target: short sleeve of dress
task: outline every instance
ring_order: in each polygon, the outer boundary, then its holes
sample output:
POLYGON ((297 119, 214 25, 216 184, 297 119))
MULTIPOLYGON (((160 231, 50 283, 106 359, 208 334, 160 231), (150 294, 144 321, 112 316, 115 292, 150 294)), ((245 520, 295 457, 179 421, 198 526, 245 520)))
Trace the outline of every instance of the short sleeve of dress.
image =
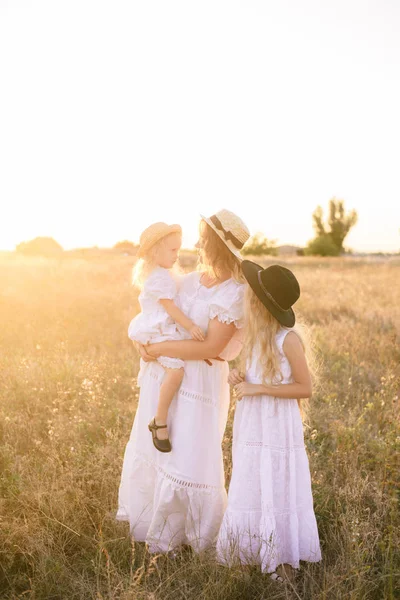
POLYGON ((221 322, 229 324, 234 323, 235 327, 239 329, 243 327, 244 307, 243 308, 244 293, 245 285, 232 281, 227 285, 218 290, 209 307, 209 319, 217 318, 221 322))
POLYGON ((156 268, 148 278, 145 284, 146 293, 156 301, 163 299, 175 299, 177 292, 177 284, 167 269, 161 268, 156 268))

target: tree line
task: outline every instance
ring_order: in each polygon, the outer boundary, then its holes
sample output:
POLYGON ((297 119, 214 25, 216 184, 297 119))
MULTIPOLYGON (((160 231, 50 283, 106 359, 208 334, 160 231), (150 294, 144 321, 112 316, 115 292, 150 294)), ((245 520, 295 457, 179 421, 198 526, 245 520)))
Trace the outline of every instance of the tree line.
MULTIPOLYGON (((303 255, 330 256, 338 256, 344 253, 344 241, 351 229, 357 222, 358 217, 357 212, 353 210, 346 212, 343 200, 332 198, 329 202, 327 219, 324 219, 324 212, 321 206, 318 206, 312 215, 315 237, 309 241, 305 248, 298 250, 298 254, 303 255)), ((263 234, 259 233, 250 239, 243 249, 243 254, 256 256, 259 255, 277 255, 278 251, 275 240, 268 240, 263 234)))
MULTIPOLYGON (((333 198, 329 201, 327 217, 325 219, 322 207, 318 206, 312 215, 315 237, 309 241, 305 248, 298 250, 298 254, 305 255, 330 256, 338 256, 344 253, 344 242, 351 229, 357 222, 358 216, 356 210, 346 211, 343 200, 333 198)), ((45 237, 38 237, 33 240, 19 244, 16 248, 17 253, 31 255, 55 256, 63 252, 63 248, 52 238, 45 237)), ((278 255, 276 240, 270 240, 261 233, 256 233, 247 243, 242 250, 242 254, 255 256, 270 255, 278 255)), ((119 253, 135 255, 137 251, 137 245, 130 241, 124 240, 115 244, 112 250, 119 253)))

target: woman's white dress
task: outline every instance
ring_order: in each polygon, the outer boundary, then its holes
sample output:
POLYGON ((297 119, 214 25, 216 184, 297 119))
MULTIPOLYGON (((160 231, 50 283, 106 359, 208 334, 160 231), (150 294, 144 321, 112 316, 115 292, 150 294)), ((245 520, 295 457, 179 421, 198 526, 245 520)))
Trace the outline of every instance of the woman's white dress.
MULTIPOLYGON (((237 563, 248 564, 260 564, 262 571, 273 572, 279 564, 287 563, 298 569, 300 560, 315 562, 321 559, 318 531, 313 506, 309 465, 304 443, 302 422, 297 399, 282 399, 263 395, 244 398, 236 404, 233 432, 233 467, 228 499, 228 505, 218 538, 217 553, 219 562, 232 566, 237 563)), ((292 383, 290 364, 283 351, 283 342, 290 329, 282 328, 278 334, 276 340, 281 359, 282 383, 292 383)), ((257 353, 255 352, 246 372, 246 381, 257 384, 263 383, 257 353)))
MULTIPOLYGON (((197 552, 215 543, 226 506, 227 498, 225 487, 221 444, 226 424, 229 404, 228 362, 213 360, 211 366, 202 360, 185 361, 183 381, 170 407, 168 425, 172 448, 171 453, 160 453, 154 447, 147 425, 155 413, 164 370, 158 362, 142 363, 140 397, 131 435, 125 451, 119 494, 118 520, 129 520, 132 536, 137 541, 147 541, 151 552, 165 552, 183 543, 190 544, 197 552)), ((179 305, 183 312, 206 332, 210 318, 226 323, 234 323, 238 329, 242 326, 244 286, 231 279, 213 288, 206 288, 200 284, 200 273, 193 272, 182 279, 179 295, 179 305)), ((238 353, 240 331, 238 330, 221 356, 226 359, 234 358, 238 353)))
MULTIPOLYGON (((138 298, 141 309, 141 312, 133 318, 129 325, 128 331, 128 335, 130 339, 144 344, 183 339, 188 336, 183 328, 180 328, 178 324, 172 319, 159 300, 166 299, 176 301, 178 292, 177 283, 169 270, 158 266, 154 268, 145 281, 143 288, 138 298)), ((184 368, 184 362, 180 359, 167 357, 159 357, 157 361, 166 368, 184 368)))

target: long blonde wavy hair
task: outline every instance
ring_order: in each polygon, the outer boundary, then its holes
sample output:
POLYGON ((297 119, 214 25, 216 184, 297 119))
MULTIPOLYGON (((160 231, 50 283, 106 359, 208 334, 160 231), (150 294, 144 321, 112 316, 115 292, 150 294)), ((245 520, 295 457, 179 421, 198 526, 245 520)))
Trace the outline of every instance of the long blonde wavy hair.
POLYGON ((202 272, 206 273, 211 277, 219 279, 228 271, 234 279, 240 283, 244 283, 244 279, 241 268, 241 261, 231 252, 227 246, 218 235, 203 219, 200 223, 200 236, 203 243, 200 254, 201 258, 197 268, 202 272))
MULTIPOLYGON (((280 366, 280 356, 276 341, 276 336, 282 326, 259 299, 250 286, 246 285, 245 302, 244 350, 241 357, 240 366, 242 372, 246 372, 246 367, 251 360, 255 349, 257 346, 260 363, 263 383, 268 384, 279 384, 283 378, 280 366)), ((317 371, 314 350, 309 330, 305 323, 296 314, 296 325, 292 329, 298 336, 302 344, 312 379, 315 383, 317 371)), ((307 400, 298 401, 304 419, 308 404, 307 400)))
MULTIPOLYGON (((145 282, 148 277, 157 265, 156 257, 158 252, 163 246, 170 235, 176 235, 175 232, 164 237, 152 246, 143 257, 137 260, 133 268, 132 275, 132 284, 140 290, 142 290, 145 282)), ((179 268, 175 264, 171 271, 176 272, 180 272, 179 268)))

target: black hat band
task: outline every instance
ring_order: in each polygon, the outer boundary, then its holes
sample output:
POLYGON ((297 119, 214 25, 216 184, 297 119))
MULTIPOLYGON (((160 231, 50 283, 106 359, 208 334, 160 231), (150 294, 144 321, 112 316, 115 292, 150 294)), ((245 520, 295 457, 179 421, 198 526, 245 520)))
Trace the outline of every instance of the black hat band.
POLYGON ((289 312, 287 311, 291 309, 285 309, 280 306, 268 291, 265 287, 262 281, 261 276, 261 271, 258 271, 257 276, 258 274, 258 281, 262 290, 275 307, 284 312, 289 312))
POLYGON ((223 232, 224 236, 226 240, 230 240, 234 245, 234 246, 240 250, 244 247, 244 243, 240 242, 231 232, 225 230, 221 223, 221 222, 216 215, 212 215, 210 219, 217 229, 223 232))

